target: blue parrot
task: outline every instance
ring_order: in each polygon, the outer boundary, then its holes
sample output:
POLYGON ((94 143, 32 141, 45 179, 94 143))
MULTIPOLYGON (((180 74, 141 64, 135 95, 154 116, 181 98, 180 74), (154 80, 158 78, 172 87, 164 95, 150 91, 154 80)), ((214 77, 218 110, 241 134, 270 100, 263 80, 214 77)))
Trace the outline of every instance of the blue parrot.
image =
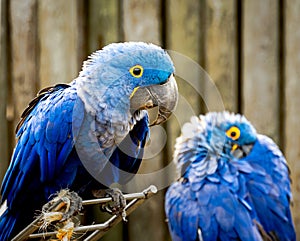
POLYGON ((16 130, 17 143, 12 156, 11 162, 3 181, 1 189, 0 230, 0 241, 11 239, 32 221, 36 210, 41 210, 42 206, 49 200, 50 195, 66 188, 75 191, 84 198, 91 197, 94 190, 107 188, 114 183, 124 184, 130 180, 138 170, 143 156, 143 148, 148 138, 150 125, 158 125, 167 120, 176 106, 178 95, 177 86, 174 77, 174 66, 168 54, 162 49, 156 45, 139 42, 128 42, 111 44, 92 54, 84 64, 78 77, 69 84, 59 84, 40 91, 36 98, 32 101, 22 115, 16 130), (146 109, 158 107, 157 119, 150 123, 146 109))
POLYGON ((191 121, 183 126, 181 135, 176 141, 174 156, 174 161, 181 177, 168 188, 165 199, 165 209, 171 236, 174 241, 217 240, 296 240, 290 209, 291 196, 289 173, 286 161, 279 149, 272 140, 265 136, 257 134, 255 129, 247 119, 242 115, 225 112, 217 113, 213 112, 205 115, 191 117, 191 121))

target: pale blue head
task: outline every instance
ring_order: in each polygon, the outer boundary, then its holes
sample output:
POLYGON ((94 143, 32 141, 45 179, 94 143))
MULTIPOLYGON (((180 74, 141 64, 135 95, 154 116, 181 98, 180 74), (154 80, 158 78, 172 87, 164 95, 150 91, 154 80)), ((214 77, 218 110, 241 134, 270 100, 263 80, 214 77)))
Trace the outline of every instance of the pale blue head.
MULTIPOLYGON (((218 132, 223 135, 224 141, 224 147, 222 151, 224 155, 232 155, 239 158, 248 154, 251 149, 251 147, 254 143, 256 141, 257 135, 256 131, 252 125, 243 115, 230 113, 226 112, 220 113, 213 113, 211 118, 216 118, 216 128, 214 128, 212 132, 218 132)), ((221 141, 219 140, 212 140, 212 142, 217 141, 221 141)))
POLYGON ((76 81, 80 87, 79 96, 88 107, 93 105, 92 101, 88 101, 88 94, 94 102, 110 102, 116 110, 117 105, 119 111, 130 112, 131 114, 138 110, 151 108, 159 105, 159 115, 154 124, 160 124, 168 118, 176 107, 178 96, 177 86, 173 75, 175 70, 173 63, 167 52, 158 46, 141 42, 127 42, 123 43, 113 43, 94 53, 84 62, 82 70, 76 81))
POLYGON ((97 76, 94 80, 106 84, 110 84, 114 81, 125 81, 126 85, 132 85, 132 87, 140 87, 165 83, 175 70, 173 63, 167 52, 158 46, 141 42, 126 42, 124 43, 114 43, 106 46, 101 50, 94 52, 84 64, 80 76, 83 76, 87 74, 97 76))
POLYGON ((199 116, 199 118, 195 116, 191 118, 191 122, 186 123, 183 127, 181 136, 177 138, 174 155, 174 160, 179 168, 180 173, 184 173, 186 168, 190 165, 194 165, 202 171, 206 170, 206 173, 211 173, 215 171, 217 166, 217 160, 222 159, 222 160, 234 158, 239 158, 243 157, 249 153, 257 137, 256 131, 249 121, 244 116, 237 114, 232 114, 226 111, 218 113, 214 112, 199 116))

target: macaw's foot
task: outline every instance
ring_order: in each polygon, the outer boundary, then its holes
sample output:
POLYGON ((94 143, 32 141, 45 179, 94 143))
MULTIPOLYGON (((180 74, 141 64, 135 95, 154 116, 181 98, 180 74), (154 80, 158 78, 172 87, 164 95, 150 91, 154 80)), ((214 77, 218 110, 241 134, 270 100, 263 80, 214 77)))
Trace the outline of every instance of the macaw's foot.
POLYGON ((70 191, 66 189, 62 189, 53 199, 43 206, 42 210, 42 214, 43 226, 47 226, 51 223, 56 221, 61 222, 63 222, 69 219, 79 213, 82 208, 82 201, 81 197, 79 197, 77 193, 70 191))
POLYGON ((126 214, 125 210, 126 204, 126 200, 122 192, 117 188, 112 188, 110 189, 102 190, 98 190, 93 192, 94 196, 98 198, 109 197, 113 198, 111 199, 113 200, 109 202, 101 205, 101 210, 105 211, 113 215, 121 215, 124 221, 128 221, 126 219, 126 214))

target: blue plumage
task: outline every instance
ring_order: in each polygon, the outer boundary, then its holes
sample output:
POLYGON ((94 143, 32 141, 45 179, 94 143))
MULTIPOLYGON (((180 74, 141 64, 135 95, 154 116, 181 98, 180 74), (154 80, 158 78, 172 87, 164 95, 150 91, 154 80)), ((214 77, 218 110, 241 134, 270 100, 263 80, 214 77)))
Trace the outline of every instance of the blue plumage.
POLYGON ((190 122, 183 126, 181 136, 176 140, 174 159, 181 177, 178 181, 171 185, 166 194, 165 208, 171 234, 173 240, 266 240, 296 240, 290 209, 291 192, 289 174, 286 162, 282 154, 274 142, 265 136, 257 134, 254 128, 243 116, 231 114, 227 112, 209 113, 204 116, 192 117, 190 122))
POLYGON ((9 240, 32 221, 36 210, 41 210, 42 205, 48 201, 49 196, 63 188, 69 188, 77 192, 83 197, 90 197, 93 189, 108 187, 114 182, 125 183, 137 172, 143 156, 143 148, 147 140, 149 131, 149 121, 147 113, 144 109, 158 106, 164 120, 157 118, 156 125, 167 119, 170 114, 164 112, 165 106, 171 113, 174 109, 177 101, 177 90, 175 81, 173 77, 174 67, 172 61, 165 51, 155 45, 142 43, 131 42, 127 43, 112 44, 95 53, 84 64, 78 78, 69 84, 59 84, 41 91, 24 112, 17 128, 17 135, 18 141, 13 154, 11 162, 3 181, 1 191, 1 201, 3 213, 0 217, 0 241, 9 240), (164 96, 166 91, 173 93, 171 97, 164 96), (148 97, 143 100, 140 96, 148 97))
POLYGON ((257 135, 257 139, 253 146, 252 151, 246 157, 242 158, 234 164, 239 168, 239 171, 247 178, 247 187, 250 194, 260 222, 266 231, 279 240, 296 240, 295 232, 292 220, 290 205, 292 198, 290 186, 289 170, 285 158, 275 143, 269 138, 263 135, 257 135), (253 167, 251 171, 247 170, 243 167, 244 162, 248 163, 253 167))

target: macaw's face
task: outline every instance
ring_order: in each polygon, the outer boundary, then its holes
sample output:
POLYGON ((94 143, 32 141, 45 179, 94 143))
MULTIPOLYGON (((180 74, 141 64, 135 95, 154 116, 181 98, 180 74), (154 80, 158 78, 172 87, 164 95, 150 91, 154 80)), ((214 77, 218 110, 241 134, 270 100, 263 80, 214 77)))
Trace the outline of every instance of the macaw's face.
POLYGON ((176 107, 178 99, 178 91, 176 82, 174 76, 175 69, 172 60, 165 50, 155 45, 138 42, 128 42, 126 43, 117 43, 109 45, 91 55, 89 60, 84 65, 80 76, 90 76, 91 82, 94 82, 94 89, 99 88, 107 92, 112 90, 114 95, 122 95, 124 102, 130 101, 130 111, 132 115, 137 110, 148 109, 158 106, 158 114, 152 125, 160 124, 167 120, 176 107))
POLYGON ((243 118, 239 121, 234 122, 236 123, 232 123, 225 125, 224 131, 226 136, 226 144, 224 150, 224 152, 228 152, 233 156, 239 159, 247 156, 250 152, 256 140, 257 136, 256 132, 252 125, 244 118, 243 118))
POLYGON ((127 73, 126 78, 133 84, 134 88, 131 93, 130 98, 130 110, 133 114, 137 110, 146 109, 150 109, 154 107, 158 107, 158 114, 152 125, 157 125, 166 121, 175 109, 178 101, 178 90, 174 75, 175 70, 172 62, 168 54, 160 48, 154 45, 142 45, 145 47, 132 51, 130 56, 124 56, 126 65, 126 70, 130 73, 127 73))
POLYGON ((218 113, 210 113, 205 116, 205 123, 206 121, 208 130, 206 136, 207 136, 208 142, 211 147, 213 152, 221 156, 230 156, 240 158, 247 156, 251 150, 256 140, 257 136, 256 131, 249 121, 243 116, 238 114, 232 114, 228 112, 222 112, 218 113))

